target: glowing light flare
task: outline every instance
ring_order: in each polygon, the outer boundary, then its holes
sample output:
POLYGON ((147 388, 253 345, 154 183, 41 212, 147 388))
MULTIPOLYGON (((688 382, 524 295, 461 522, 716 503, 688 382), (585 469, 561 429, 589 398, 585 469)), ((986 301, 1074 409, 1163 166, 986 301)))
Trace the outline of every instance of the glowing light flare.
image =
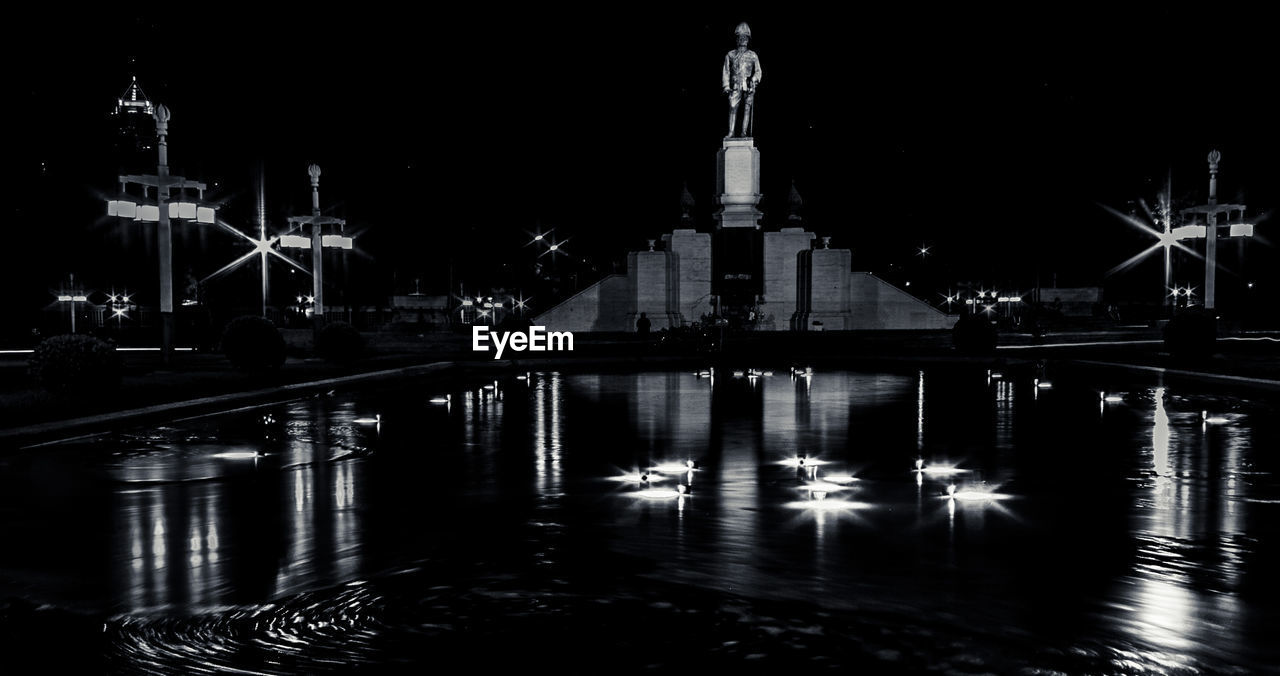
POLYGON ((873 504, 865 502, 835 499, 828 496, 824 499, 803 500, 784 503, 784 508, 813 513, 847 513, 874 508, 873 504))
POLYGON ((1221 416, 1210 416, 1207 411, 1203 410, 1202 409, 1201 416, 1202 421, 1206 424, 1215 424, 1213 425, 1227 424, 1233 422, 1232 418, 1221 416))
POLYGON ((653 500, 658 500, 675 498, 683 496, 681 492, 677 490, 651 489, 636 491, 633 495, 639 498, 653 500))
POLYGON ((818 493, 825 495, 832 493, 851 490, 849 486, 839 484, 826 481, 814 481, 797 487, 797 490, 806 491, 816 495, 818 493))
POLYGON ((827 462, 816 458, 811 458, 801 455, 794 458, 776 461, 774 464, 787 467, 810 468, 814 468, 827 465, 827 462))
POLYGON ((636 472, 621 474, 605 478, 605 480, 620 483, 652 484, 671 480, 671 478, 652 472, 636 472))
POLYGON ((687 472, 697 471, 696 464, 693 460, 688 460, 684 462, 666 462, 655 465, 650 468, 650 472, 664 472, 676 474, 687 472))
POLYGON ((921 467, 913 471, 934 476, 950 476, 958 474, 969 473, 971 470, 960 468, 953 464, 939 463, 921 467))
POLYGON ((231 460, 255 460, 266 455, 262 453, 253 451, 228 451, 211 455, 215 458, 231 460))
POLYGON ((957 502, 997 502, 1011 499, 1017 496, 997 491, 999 487, 990 487, 982 486, 958 490, 956 484, 952 484, 947 487, 947 494, 940 497, 957 502))
POLYGON ((381 420, 380 414, 375 414, 375 417, 371 418, 365 417, 357 418, 352 421, 357 424, 380 424, 381 420))

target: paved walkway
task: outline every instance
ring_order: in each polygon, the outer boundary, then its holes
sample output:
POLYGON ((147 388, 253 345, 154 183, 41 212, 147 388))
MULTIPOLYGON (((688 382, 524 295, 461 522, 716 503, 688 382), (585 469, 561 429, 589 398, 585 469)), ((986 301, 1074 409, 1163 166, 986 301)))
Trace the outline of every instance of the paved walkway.
POLYGON ((1132 370, 1224 382, 1232 382, 1280 389, 1280 380, 1178 369, 1172 369, 1163 367, 1102 361, 1073 359, 1069 360, 1073 363, 1111 368, 1132 370))
POLYGON ((119 411, 0 430, 0 443, 40 438, 55 433, 64 434, 81 431, 80 436, 62 437, 56 441, 29 445, 27 448, 97 435, 126 423, 164 414, 171 416, 185 412, 195 412, 213 407, 252 403, 244 408, 292 401, 312 392, 385 379, 417 376, 447 371, 456 367, 456 362, 445 361, 344 376, 159 404, 123 411, 119 411))

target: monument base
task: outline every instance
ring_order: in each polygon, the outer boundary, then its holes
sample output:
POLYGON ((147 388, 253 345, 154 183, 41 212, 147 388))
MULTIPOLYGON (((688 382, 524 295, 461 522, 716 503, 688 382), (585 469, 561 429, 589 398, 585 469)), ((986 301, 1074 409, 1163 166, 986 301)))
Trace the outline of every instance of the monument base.
POLYGON ((760 188, 760 155, 751 137, 727 137, 723 140, 721 150, 717 153, 716 202, 721 207, 714 215, 718 228, 760 228, 759 223, 763 215, 757 207, 761 197, 760 188))

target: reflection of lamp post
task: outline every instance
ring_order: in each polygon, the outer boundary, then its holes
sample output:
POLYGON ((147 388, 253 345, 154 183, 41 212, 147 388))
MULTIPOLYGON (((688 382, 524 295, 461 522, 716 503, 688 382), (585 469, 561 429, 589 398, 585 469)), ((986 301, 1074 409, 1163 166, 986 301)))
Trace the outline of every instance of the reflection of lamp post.
POLYGON ((158 163, 156 175, 136 175, 118 176, 123 188, 131 183, 142 186, 145 195, 147 188, 156 188, 156 205, 136 203, 123 194, 121 199, 108 201, 108 215, 157 223, 157 239, 159 258, 160 292, 159 296, 162 325, 161 349, 163 362, 169 364, 172 358, 174 329, 172 263, 172 235, 170 222, 172 218, 191 220, 204 224, 212 224, 215 220, 214 209, 196 204, 185 197, 170 203, 170 188, 176 187, 181 191, 194 188, 203 197, 204 183, 190 181, 180 176, 170 176, 167 152, 167 126, 171 116, 167 106, 157 105, 154 112, 158 142, 158 163))

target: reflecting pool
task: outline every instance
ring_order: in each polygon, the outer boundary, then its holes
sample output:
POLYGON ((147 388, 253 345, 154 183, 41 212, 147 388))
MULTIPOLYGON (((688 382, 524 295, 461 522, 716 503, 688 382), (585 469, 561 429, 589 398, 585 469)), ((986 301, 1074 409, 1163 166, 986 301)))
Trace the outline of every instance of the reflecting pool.
MULTIPOLYGON (((1276 641, 1280 531, 1276 412, 1273 400, 1190 391, 1153 379, 1098 384, 1064 372, 1048 388, 1030 377, 959 369, 874 373, 777 368, 620 374, 519 373, 447 387, 426 381, 200 417, 121 434, 18 452, 0 458, 0 595, 103 619, 92 649, 114 670, 148 672, 236 667, 252 673, 341 670, 352 664, 399 665, 467 654, 485 665, 610 660, 610 670, 661 665, 709 666, 738 660, 912 670, 1148 673, 1267 669, 1280 662, 1276 641)), ((83 636, 55 624, 71 645, 83 636)))

